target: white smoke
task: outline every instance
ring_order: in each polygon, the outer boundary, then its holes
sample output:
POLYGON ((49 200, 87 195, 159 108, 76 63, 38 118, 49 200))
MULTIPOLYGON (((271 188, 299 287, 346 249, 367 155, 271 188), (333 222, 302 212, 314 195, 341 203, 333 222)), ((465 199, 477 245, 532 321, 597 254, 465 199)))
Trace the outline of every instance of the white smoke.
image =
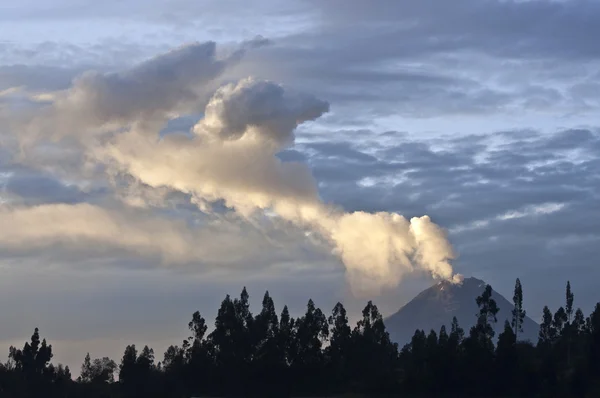
POLYGON ((223 199, 225 203, 247 217, 260 210, 269 210, 301 227, 316 231, 329 240, 346 267, 349 280, 356 293, 371 292, 396 286, 406 273, 419 269, 429 271, 434 278, 453 279, 453 272, 449 261, 453 256, 452 249, 441 229, 431 222, 428 216, 407 220, 399 214, 382 213, 372 214, 362 212, 348 213, 326 206, 319 198, 315 182, 306 163, 282 162, 274 155, 294 144, 294 130, 300 123, 315 119, 328 110, 328 104, 311 96, 288 92, 275 83, 245 79, 235 84, 230 84, 220 88, 206 106, 204 119, 194 126, 192 138, 181 136, 166 137, 159 143, 146 132, 135 130, 119 135, 107 146, 95 149, 96 156, 103 162, 116 162, 123 171, 154 187, 167 187, 188 193, 208 201, 223 199))
MULTIPOLYGON (((75 81, 73 87, 62 94, 49 110, 51 126, 80 139, 87 156, 95 162, 107 166, 110 172, 126 174, 155 189, 169 189, 190 194, 203 211, 207 211, 206 204, 220 199, 248 220, 258 213, 273 213, 299 227, 319 234, 330 244, 345 266, 349 282, 356 293, 373 292, 397 286, 405 274, 416 271, 427 271, 435 278, 458 281, 450 263, 454 253, 443 231, 426 216, 409 220, 396 213, 346 212, 323 203, 318 194, 317 185, 307 164, 300 162, 283 162, 276 157, 277 153, 294 145, 294 132, 298 125, 318 118, 329 110, 329 104, 312 96, 289 91, 276 83, 249 78, 219 87, 205 104, 204 116, 193 128, 190 135, 174 134, 158 139, 160 128, 169 117, 190 109, 215 82, 229 61, 215 60, 214 44, 199 45, 155 59, 124 74, 116 75, 87 74, 75 81), (86 131, 110 132, 101 140, 86 140, 86 131), (77 129, 63 128, 72 118, 77 129)), ((181 243, 177 241, 156 246, 169 255, 185 252, 181 243)), ((39 132, 40 118, 29 123, 28 129, 39 132)), ((105 230, 117 234, 118 229, 109 223, 105 230)))

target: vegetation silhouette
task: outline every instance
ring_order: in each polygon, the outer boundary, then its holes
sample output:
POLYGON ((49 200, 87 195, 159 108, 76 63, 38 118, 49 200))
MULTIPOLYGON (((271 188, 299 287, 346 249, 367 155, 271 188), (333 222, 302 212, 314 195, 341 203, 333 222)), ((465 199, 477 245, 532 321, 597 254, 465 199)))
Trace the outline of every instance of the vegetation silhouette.
POLYGON ((567 282, 565 306, 552 313, 544 306, 537 344, 518 339, 524 317, 522 287, 518 278, 515 285, 512 322, 506 321, 503 332, 495 339, 493 324, 497 322, 498 309, 489 284, 476 300, 479 310, 474 316, 474 325, 466 335, 454 317, 449 333, 445 325, 438 331, 417 330, 409 343, 400 349, 391 341, 377 307, 369 301, 355 327, 351 328, 344 305, 337 303, 328 317, 309 299, 305 314, 295 319, 290 316, 287 306, 277 316, 274 303, 268 292, 264 295, 261 311, 254 317, 250 310, 248 293, 244 287, 238 299, 225 296, 218 311, 213 330, 207 335, 207 323, 198 311, 194 313, 188 325, 191 336, 179 345, 170 346, 159 363, 151 347, 145 346, 139 352, 135 345, 127 345, 119 364, 107 357, 94 359, 86 354, 78 378, 73 381, 69 368, 52 364, 52 345, 41 339, 38 328, 20 350, 10 346, 8 362, 0 365, 0 398, 58 397, 67 398, 148 398, 208 396, 254 396, 267 397, 335 395, 353 393, 366 396, 447 397, 600 397, 600 302, 587 319, 580 309, 574 310, 574 294, 567 282))

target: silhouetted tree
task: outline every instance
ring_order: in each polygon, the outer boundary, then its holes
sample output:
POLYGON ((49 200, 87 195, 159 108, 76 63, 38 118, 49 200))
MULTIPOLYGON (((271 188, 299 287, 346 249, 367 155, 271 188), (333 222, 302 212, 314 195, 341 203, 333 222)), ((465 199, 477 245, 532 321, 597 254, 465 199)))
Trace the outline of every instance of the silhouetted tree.
POLYGON ((195 395, 199 395, 210 392, 209 382, 214 376, 213 358, 211 354, 212 342, 204 339, 208 328, 205 320, 198 310, 192 314, 192 319, 188 324, 188 329, 192 334, 188 339, 183 341, 181 349, 176 346, 170 347, 165 354, 163 364, 166 374, 166 382, 169 388, 177 391, 186 390, 195 395))
POLYGON ((362 312, 362 318, 358 322, 352 333, 354 360, 354 377, 364 380, 364 384, 370 392, 381 392, 389 390, 392 386, 394 382, 395 369, 397 358, 397 345, 391 342, 388 332, 386 331, 383 319, 376 305, 374 305, 370 300, 362 312))
POLYGON ((554 315, 553 322, 553 337, 555 341, 562 335, 564 326, 567 321, 567 314, 564 308, 561 306, 554 315))
POLYGON ((517 362, 516 335, 513 330, 512 325, 507 321, 505 321, 503 332, 499 335, 496 351, 496 376, 498 381, 497 390, 505 393, 512 393, 516 390, 517 362))
POLYGON ((139 391, 141 382, 137 368, 137 359, 138 355, 136 346, 133 344, 126 347, 119 368, 119 382, 123 388, 124 393, 128 396, 134 397, 140 395, 135 393, 139 391))
POLYGON ((97 358, 92 361, 89 353, 87 353, 81 368, 80 375, 77 381, 84 383, 114 383, 114 374, 118 367, 114 361, 107 357, 97 358))
POLYGON ((352 332, 349 323, 346 310, 342 304, 338 302, 333 309, 328 321, 332 327, 330 335, 330 344, 327 350, 327 354, 329 362, 329 368, 333 378, 332 383, 335 389, 345 385, 349 378, 349 370, 348 365, 352 358, 352 332))
POLYGON ((306 313, 301 317, 297 319, 294 325, 294 338, 292 343, 291 362, 291 368, 295 376, 296 386, 303 392, 311 393, 316 392, 325 382, 323 378, 324 356, 322 351, 322 347, 328 335, 329 331, 327 319, 320 309, 315 307, 314 303, 311 298, 308 302, 306 313))
POLYGON ((248 389, 250 365, 253 351, 253 334, 252 330, 253 318, 249 308, 249 296, 244 286, 239 299, 232 300, 228 294, 220 307, 215 323, 215 330, 208 336, 211 347, 214 352, 214 357, 216 368, 215 376, 218 384, 231 393, 244 391, 248 389), (227 383, 231 372, 237 374, 237 384, 227 383))
POLYGON ((523 331, 523 324, 526 312, 523 308, 523 295, 521 283, 517 277, 514 290, 513 301, 514 307, 512 311, 512 325, 515 337, 515 340, 518 340, 518 334, 523 331))
POLYGON ((597 303, 594 310, 589 318, 590 320, 588 329, 589 337, 589 348, 587 362, 587 380, 589 383, 590 396, 600 396, 600 303, 597 303))
POLYGON ((263 298, 261 312, 255 317, 253 325, 255 334, 253 343, 255 350, 253 357, 253 384, 262 386, 263 394, 276 396, 281 393, 282 370, 285 365, 285 357, 280 347, 279 330, 279 321, 275 309, 273 300, 267 291, 263 298))
POLYGON ((499 310, 495 301, 492 297, 492 288, 487 284, 482 294, 476 298, 476 302, 479 308, 476 324, 470 330, 469 336, 465 341, 465 353, 467 362, 474 368, 468 375, 470 379, 468 385, 470 390, 475 391, 481 391, 484 387, 492 384, 493 380, 494 345, 493 340, 495 334, 493 326, 497 321, 497 314, 499 310))
POLYGON ((467 338, 454 317, 448 334, 445 324, 438 332, 417 330, 409 343, 398 353, 397 345, 391 342, 380 313, 372 302, 368 302, 355 328, 351 329, 345 307, 340 303, 336 304, 328 320, 310 299, 304 315, 294 321, 286 306, 277 317, 273 300, 267 291, 263 297, 261 310, 254 318, 250 312, 249 297, 245 287, 237 300, 227 296, 222 302, 215 321, 215 329, 207 336, 207 323, 197 311, 188 325, 191 335, 178 346, 169 346, 162 362, 155 363, 154 350, 147 345, 138 353, 134 344, 126 347, 119 367, 119 382, 113 382, 117 365, 107 357, 92 359, 88 353, 84 359, 78 379, 74 382, 68 367, 52 364, 52 346, 41 339, 37 329, 21 350, 10 346, 8 361, 0 366, 0 398, 28 398, 40 396, 55 398, 179 398, 194 396, 265 396, 280 397, 296 395, 364 392, 369 395, 414 396, 507 397, 572 398, 600 397, 600 302, 586 319, 582 309, 573 310, 574 293, 567 282, 566 306, 558 309, 554 315, 545 306, 537 345, 516 340, 525 315, 522 309, 522 288, 516 280, 512 322, 506 321, 494 347, 492 325, 496 322, 498 310, 489 284, 476 301, 480 310, 467 338))
POLYGON ((283 307, 283 309, 280 318, 279 330, 278 339, 278 345, 282 351, 282 356, 284 360, 285 364, 289 366, 292 360, 292 355, 293 344, 295 325, 295 320, 290 316, 289 311, 287 305, 283 307))
POLYGON ((553 322, 552 314, 547 306, 544 306, 543 310, 542 323, 541 321, 538 337, 538 346, 546 346, 553 343, 555 333, 553 330, 553 325, 552 320, 553 322))

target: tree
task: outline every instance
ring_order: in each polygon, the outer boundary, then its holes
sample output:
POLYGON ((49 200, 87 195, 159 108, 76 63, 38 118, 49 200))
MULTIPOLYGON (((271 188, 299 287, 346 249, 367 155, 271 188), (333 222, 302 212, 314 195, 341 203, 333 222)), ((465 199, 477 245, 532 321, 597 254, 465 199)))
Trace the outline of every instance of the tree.
POLYGON ((119 383, 114 383, 117 364, 107 357, 93 359, 87 352, 82 364, 80 377, 73 383, 68 367, 52 363, 52 346, 42 339, 37 329, 21 349, 10 347, 8 361, 0 366, 0 398, 25 398, 39 396, 54 398, 178 398, 194 396, 256 396, 273 397, 303 395, 343 395, 347 393, 364 393, 368 396, 488 396, 493 392, 505 396, 574 397, 600 397, 600 302, 586 319, 582 309, 573 310, 573 295, 567 282, 567 304, 553 313, 545 306, 537 346, 516 340, 519 331, 520 283, 516 283, 512 319, 505 322, 495 347, 492 340, 498 309, 493 299, 491 287, 487 286, 476 300, 479 310, 476 323, 466 339, 455 317, 448 332, 445 325, 437 332, 417 330, 409 343, 398 353, 397 345, 391 342, 381 314, 372 302, 367 303, 355 327, 351 329, 346 308, 337 302, 328 319, 309 299, 305 314, 297 320, 292 319, 286 306, 277 317, 274 302, 267 291, 263 297, 261 310, 255 317, 251 317, 248 292, 244 289, 235 301, 228 296, 221 304, 215 323, 215 330, 206 338, 206 320, 196 311, 188 325, 191 336, 183 340, 181 346, 169 346, 162 362, 155 363, 154 351, 146 345, 138 354, 135 344, 126 346, 119 368, 119 383))
POLYGON ((486 285, 483 293, 475 299, 479 309, 479 313, 477 317, 477 323, 472 330, 474 335, 480 340, 480 342, 488 346, 491 344, 493 349, 492 340, 495 334, 492 324, 497 323, 497 314, 499 310, 496 302, 492 297, 492 289, 490 285, 486 285))
POLYGON ((92 361, 89 353, 87 353, 82 364, 79 379, 78 377, 78 382, 85 383, 114 383, 114 374, 118 367, 114 361, 107 357, 97 358, 92 361))
POLYGON ((114 383, 114 374, 118 368, 116 362, 111 359, 107 357, 93 359, 92 363, 91 382, 102 383, 114 383))
POLYGON ((254 343, 255 343, 252 331, 254 330, 253 325, 254 318, 250 311, 249 296, 246 287, 243 287, 240 298, 234 300, 235 316, 236 320, 235 324, 237 329, 235 334, 236 338, 235 342, 237 353, 243 366, 248 365, 252 358, 253 353, 255 350, 254 343))
POLYGON ((195 311, 193 315, 191 320, 188 325, 189 330, 194 334, 189 338, 193 341, 193 344, 198 344, 202 341, 207 330, 207 326, 205 320, 201 315, 199 311, 195 311))
POLYGON ((162 364, 165 372, 181 372, 181 371, 185 364, 185 350, 177 346, 170 345, 167 349, 164 354, 162 364))
POLYGON ((92 371, 91 358, 89 352, 88 352, 85 357, 83 363, 81 367, 80 375, 78 379, 79 382, 87 383, 91 382, 92 378, 92 371))
POLYGON ((147 375, 156 368, 154 361, 155 359, 154 354, 154 350, 146 345, 143 347, 142 351, 136 360, 136 364, 139 368, 140 372, 147 375))
POLYGON ((416 330, 411 339, 411 342, 403 348, 400 355, 401 355, 405 378, 404 384, 405 384, 409 392, 416 393, 422 389, 424 385, 427 385, 429 376, 426 362, 428 354, 427 351, 427 338, 423 330, 416 330))
POLYGON ((222 303, 215 320, 215 328, 208 337, 208 346, 214 354, 214 360, 215 364, 213 382, 217 386, 221 386, 221 390, 215 392, 222 393, 240 393, 247 390, 251 381, 250 369, 253 355, 256 350, 255 344, 254 319, 250 311, 249 302, 249 294, 244 286, 239 298, 232 300, 228 294, 222 303), (231 373, 238 374, 238 383, 233 383, 228 382, 231 373))
POLYGON ((463 342, 464 338, 464 331, 459 325, 456 316, 454 316, 452 320, 451 328, 451 332, 449 338, 449 340, 450 344, 456 347, 460 346, 463 342))
POLYGON ((553 319, 552 324, 553 328, 552 330, 553 340, 555 341, 562 335, 565 324, 567 321, 567 314, 564 308, 560 307, 556 312, 553 319))
POLYGON ((333 383, 336 387, 344 386, 349 374, 348 364, 351 359, 352 349, 352 332, 349 323, 346 310, 342 304, 338 302, 334 307, 332 311, 332 315, 329 317, 328 322, 332 327, 330 335, 330 344, 327 350, 327 354, 334 380, 333 383))
POLYGON ((261 311, 256 317, 254 321, 255 337, 256 350, 255 359, 260 362, 271 362, 271 365, 277 365, 280 361, 278 354, 278 346, 277 337, 279 333, 279 323, 274 304, 274 303, 267 290, 263 298, 261 311))
POLYGON ((9 360, 12 366, 22 379, 24 383, 23 391, 33 396, 38 395, 48 388, 49 384, 53 381, 56 371, 49 363, 53 356, 52 350, 52 346, 47 344, 45 338, 40 342, 39 328, 35 328, 34 332, 29 342, 25 343, 23 349, 18 349, 12 346, 9 349, 9 360))
POLYGON ((476 298, 476 302, 479 308, 479 312, 477 315, 477 322, 470 330, 469 336, 465 341, 464 348, 467 363, 473 367, 472 371, 467 373, 469 380, 467 387, 473 392, 483 389, 487 385, 491 385, 494 379, 492 371, 494 355, 494 348, 493 338, 495 334, 492 324, 497 322, 497 314, 499 310, 495 301, 492 297, 492 289, 490 285, 487 285, 481 295, 476 298))
POLYGON ((131 384, 135 382, 136 375, 137 351, 135 344, 126 346, 119 368, 119 382, 126 385, 131 384))
POLYGON ((508 394, 514 390, 515 386, 517 367, 516 335, 513 330, 512 325, 507 321, 505 321, 503 332, 499 335, 496 353, 497 374, 496 374, 498 382, 497 386, 498 390, 508 394))
POLYGON ((573 321, 573 328, 575 335, 579 335, 584 332, 585 328, 585 317, 582 310, 578 308, 575 313, 575 315, 573 321))
POLYGON ((566 335, 567 351, 567 364, 570 368, 571 364, 571 343, 573 330, 572 323, 573 306, 574 300, 574 295, 571 290, 570 281, 567 281, 566 290, 566 294, 565 319, 564 334, 566 335))
POLYGON ((25 344, 22 350, 11 347, 9 351, 9 357, 14 361, 15 367, 23 372, 27 378, 33 381, 43 374, 45 369, 53 356, 52 351, 52 346, 47 344, 45 339, 40 343, 39 329, 35 327, 35 331, 31 337, 31 342, 25 344))
POLYGON ((321 349, 323 344, 329 333, 328 324, 326 318, 320 309, 316 308, 314 303, 311 298, 307 304, 307 309, 305 315, 297 320, 295 324, 295 342, 294 353, 295 357, 293 362, 297 364, 312 365, 322 365, 322 354, 321 349))
POLYGON ((323 376, 324 358, 322 348, 323 344, 328 336, 329 332, 327 319, 320 309, 315 307, 314 303, 311 298, 307 304, 307 308, 305 314, 294 322, 294 327, 291 353, 290 357, 291 361, 291 369, 295 375, 295 384, 301 393, 315 393, 321 390, 325 382, 323 376))
POLYGON ((554 338, 553 325, 553 321, 552 314, 547 306, 544 306, 543 310, 542 323, 541 321, 538 337, 538 346, 544 346, 548 345, 552 343, 554 338))
POLYGON ((572 320, 573 308, 574 299, 574 295, 571 290, 571 288, 570 281, 567 281, 566 290, 566 305, 565 309, 566 315, 566 321, 570 324, 572 320))
POLYGON ((588 380, 590 380, 592 384, 590 387, 592 394, 589 396, 599 396, 600 392, 600 302, 596 304, 596 305, 592 313, 589 318, 590 319, 588 332, 589 334, 589 348, 587 357, 588 369, 588 380))
POLYGON ((358 322, 352 333, 354 361, 355 365, 353 376, 358 379, 362 379, 369 392, 376 393, 382 393, 391 388, 395 378, 394 371, 398 355, 396 344, 391 342, 389 335, 385 327, 382 316, 371 300, 362 311, 362 318, 358 322))
POLYGON ((514 290, 513 301, 514 307, 512 311, 512 322, 511 324, 514 330, 515 340, 518 340, 518 336, 519 332, 523 332, 523 328, 522 326, 527 312, 523 309, 523 295, 521 283, 517 277, 514 290))
POLYGON ((287 305, 285 305, 282 310, 280 318, 278 341, 278 345, 282 351, 282 355, 285 365, 289 365, 292 360, 292 354, 293 344, 295 325, 295 320, 290 316, 289 311, 287 305))

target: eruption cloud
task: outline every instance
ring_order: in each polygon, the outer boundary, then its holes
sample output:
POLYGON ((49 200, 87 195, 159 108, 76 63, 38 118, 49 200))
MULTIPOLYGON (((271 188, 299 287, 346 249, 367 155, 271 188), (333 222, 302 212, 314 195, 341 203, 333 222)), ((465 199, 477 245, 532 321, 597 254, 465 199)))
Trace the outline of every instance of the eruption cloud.
MULTIPOLYGON (((294 146, 296 128, 303 123, 316 120, 329 111, 329 104, 310 95, 288 90, 276 83, 247 78, 232 83, 217 85, 218 77, 240 54, 230 59, 216 59, 214 45, 204 44, 159 57, 120 75, 87 74, 75 81, 73 87, 60 95, 46 113, 45 128, 61 128, 71 119, 71 134, 79 138, 88 158, 107 167, 110 173, 128 175, 152 188, 173 190, 189 194, 204 212, 209 211, 211 202, 220 200, 248 220, 257 215, 273 214, 308 232, 319 234, 329 244, 345 266, 347 277, 354 294, 374 293, 397 286, 405 274, 416 271, 426 271, 434 278, 459 281, 461 277, 454 274, 450 261, 455 256, 444 232, 426 216, 407 219, 400 214, 383 212, 373 214, 360 211, 349 213, 323 202, 319 197, 317 185, 307 164, 302 162, 283 162, 275 155, 294 146), (159 132, 169 118, 200 104, 204 105, 204 115, 187 134, 170 134, 159 137, 159 132), (215 84, 217 89, 203 101, 204 96, 215 84)), ((33 119, 27 128, 33 132, 39 121, 33 119)))
POLYGON ((348 213, 325 205, 319 198, 315 182, 307 165, 299 162, 282 162, 275 156, 278 152, 294 145, 294 130, 300 124, 317 118, 330 109, 328 104, 311 96, 288 92, 275 83, 248 78, 219 88, 206 106, 204 118, 194 126, 192 138, 178 136, 166 137, 160 142, 142 138, 149 135, 144 132, 134 130, 116 137, 108 146, 100 148, 97 154, 104 162, 115 161, 123 171, 154 187, 168 187, 191 194, 207 201, 222 199, 227 205, 247 217, 260 210, 269 210, 298 226, 318 233, 330 242, 346 267, 348 278, 354 292, 360 294, 397 286, 404 275, 416 268, 428 271, 434 278, 453 279, 453 272, 449 261, 453 256, 452 249, 441 229, 431 222, 428 216, 408 220, 399 214, 354 212, 348 213))

